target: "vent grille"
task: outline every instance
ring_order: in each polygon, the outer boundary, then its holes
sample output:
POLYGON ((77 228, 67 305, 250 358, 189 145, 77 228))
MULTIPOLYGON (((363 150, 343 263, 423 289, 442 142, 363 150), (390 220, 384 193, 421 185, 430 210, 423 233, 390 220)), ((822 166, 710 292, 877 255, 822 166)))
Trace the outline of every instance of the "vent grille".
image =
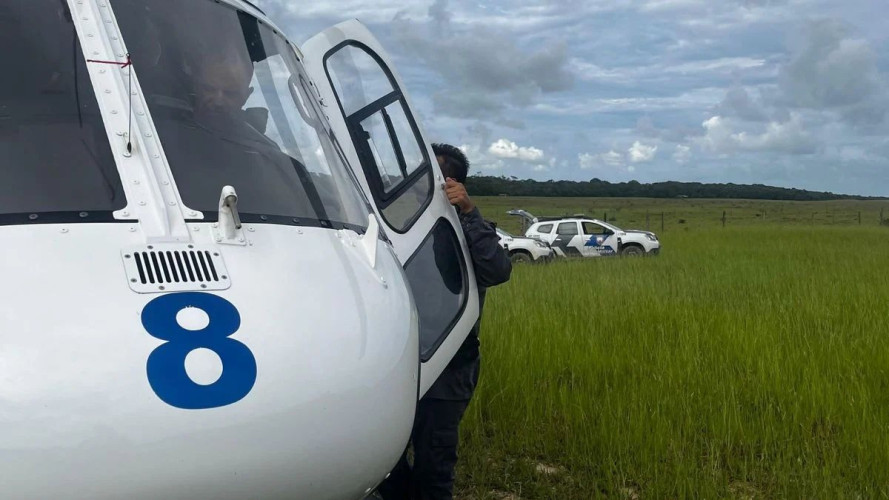
POLYGON ((135 291, 141 293, 153 293, 173 291, 210 290, 228 289, 230 285, 230 280, 220 253, 216 250, 196 248, 193 244, 187 247, 152 245, 146 247, 124 251, 122 255, 130 287, 135 291))

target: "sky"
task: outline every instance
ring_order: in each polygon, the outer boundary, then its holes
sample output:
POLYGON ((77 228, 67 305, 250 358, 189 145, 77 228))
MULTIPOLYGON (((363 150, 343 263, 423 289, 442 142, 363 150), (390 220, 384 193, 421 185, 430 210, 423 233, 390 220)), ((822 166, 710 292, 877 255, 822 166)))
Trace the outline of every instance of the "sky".
POLYGON ((889 196, 889 30, 884 27, 889 11, 887 0, 600 0, 541 2, 528 0, 460 1, 343 0, 339 2, 280 0, 256 1, 297 44, 335 23, 356 17, 370 28, 393 59, 429 141, 452 143, 465 149, 472 163, 471 174, 524 178, 656 182, 665 180, 773 185, 849 194, 889 196))

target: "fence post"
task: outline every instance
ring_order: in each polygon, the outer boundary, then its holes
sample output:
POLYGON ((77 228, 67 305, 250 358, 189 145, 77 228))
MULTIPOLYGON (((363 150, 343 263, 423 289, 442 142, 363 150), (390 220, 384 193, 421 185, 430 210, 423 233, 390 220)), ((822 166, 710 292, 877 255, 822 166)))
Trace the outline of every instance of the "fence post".
POLYGON ((649 211, 646 211, 646 230, 649 231, 650 231, 650 215, 649 211))
POLYGON ((860 226, 862 222, 861 221, 861 213, 859 210, 858 215, 858 222, 860 226))
POLYGON ((726 212, 724 209, 722 216, 722 227, 724 228, 726 224, 726 212))
POLYGON ((664 226, 664 212, 662 212, 661 215, 661 231, 663 232, 665 231, 664 226))

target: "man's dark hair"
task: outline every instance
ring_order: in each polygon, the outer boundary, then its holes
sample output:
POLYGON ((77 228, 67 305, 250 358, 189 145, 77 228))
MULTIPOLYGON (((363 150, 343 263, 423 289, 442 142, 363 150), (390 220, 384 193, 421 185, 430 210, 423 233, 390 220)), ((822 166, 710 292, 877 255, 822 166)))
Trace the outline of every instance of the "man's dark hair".
POLYGON ((444 163, 442 166, 443 173, 448 177, 452 177, 458 182, 465 184, 470 164, 467 157, 460 149, 452 145, 439 143, 433 143, 432 148, 435 155, 444 159, 444 163))

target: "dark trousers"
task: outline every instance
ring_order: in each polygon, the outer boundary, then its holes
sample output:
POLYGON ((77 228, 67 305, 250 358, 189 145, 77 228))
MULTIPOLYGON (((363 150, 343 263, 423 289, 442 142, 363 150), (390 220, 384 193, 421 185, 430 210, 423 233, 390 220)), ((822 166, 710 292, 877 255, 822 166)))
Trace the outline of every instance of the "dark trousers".
POLYGON ((379 487, 377 491, 386 500, 452 500, 457 457, 458 435, 459 424, 470 400, 450 400, 423 398, 419 402, 411 439, 413 450, 413 465, 408 462, 407 450, 390 475, 379 487))

